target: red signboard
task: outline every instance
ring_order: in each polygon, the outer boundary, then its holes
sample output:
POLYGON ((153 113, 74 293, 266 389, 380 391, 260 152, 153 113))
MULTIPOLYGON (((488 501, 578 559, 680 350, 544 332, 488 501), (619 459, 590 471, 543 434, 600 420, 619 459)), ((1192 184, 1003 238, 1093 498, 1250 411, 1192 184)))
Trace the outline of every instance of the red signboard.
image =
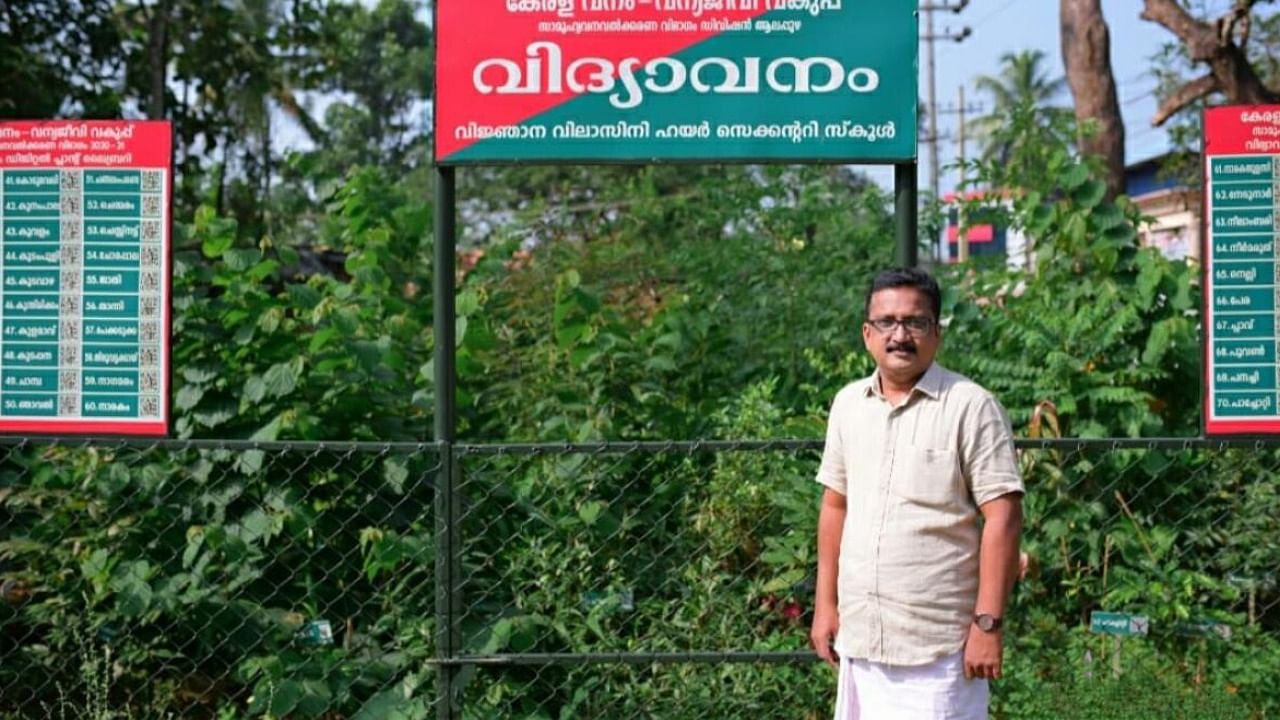
POLYGON ((0 122, 0 432, 34 434, 167 435, 169 428, 171 291, 170 222, 172 130, 168 122, 76 121, 0 122))
POLYGON ((1205 240, 1204 265, 1204 419, 1206 435, 1280 433, 1280 376, 1280 252, 1276 252, 1280 231, 1280 106, 1230 106, 1208 109, 1204 116, 1204 206, 1205 240))

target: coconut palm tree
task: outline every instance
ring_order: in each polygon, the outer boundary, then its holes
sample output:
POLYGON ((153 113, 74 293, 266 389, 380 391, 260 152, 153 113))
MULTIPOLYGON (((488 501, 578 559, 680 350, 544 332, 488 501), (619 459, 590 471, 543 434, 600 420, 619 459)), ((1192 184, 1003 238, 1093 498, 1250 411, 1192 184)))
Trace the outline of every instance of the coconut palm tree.
POLYGON ((1065 77, 1051 77, 1044 71, 1045 53, 1040 50, 1024 50, 1016 53, 1005 53, 1001 58, 1001 70, 997 76, 981 75, 974 82, 976 89, 989 97, 991 112, 974 120, 972 126, 981 146, 983 158, 1007 161, 1018 140, 996 131, 1006 127, 1014 112, 1033 111, 1036 126, 1047 128, 1059 121, 1073 116, 1070 108, 1054 104, 1066 87, 1065 77))

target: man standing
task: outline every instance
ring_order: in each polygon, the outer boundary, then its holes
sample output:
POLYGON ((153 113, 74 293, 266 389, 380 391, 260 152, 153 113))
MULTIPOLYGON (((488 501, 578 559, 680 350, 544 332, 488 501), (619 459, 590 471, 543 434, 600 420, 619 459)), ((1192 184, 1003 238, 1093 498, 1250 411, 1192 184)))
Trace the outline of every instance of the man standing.
POLYGON ((818 481, 825 486, 818 523, 818 575, 811 641, 818 655, 839 670, 835 720, 978 720, 987 718, 988 680, 1001 677, 1003 639, 1001 626, 1007 600, 1018 571, 1022 488, 1008 416, 991 394, 973 382, 934 363, 941 341, 939 284, 927 273, 917 269, 894 269, 876 275, 866 296, 862 337, 877 366, 872 375, 842 388, 833 401, 818 481))

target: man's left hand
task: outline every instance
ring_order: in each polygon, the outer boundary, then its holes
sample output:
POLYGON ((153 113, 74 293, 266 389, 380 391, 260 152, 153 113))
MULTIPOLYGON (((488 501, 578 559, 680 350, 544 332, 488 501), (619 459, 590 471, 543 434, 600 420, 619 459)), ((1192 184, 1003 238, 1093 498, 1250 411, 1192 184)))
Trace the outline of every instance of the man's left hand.
POLYGON ((1000 679, 1002 675, 1002 631, 985 632, 974 624, 970 624, 964 651, 964 669, 966 678, 1000 679))

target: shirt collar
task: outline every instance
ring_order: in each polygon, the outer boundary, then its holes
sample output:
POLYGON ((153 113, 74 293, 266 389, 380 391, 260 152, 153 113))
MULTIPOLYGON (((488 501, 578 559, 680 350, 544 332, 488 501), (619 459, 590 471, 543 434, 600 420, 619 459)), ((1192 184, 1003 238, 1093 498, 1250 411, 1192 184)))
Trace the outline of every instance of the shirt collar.
MULTIPOLYGON (((935 401, 941 395, 943 380, 940 366, 934 361, 913 387, 911 394, 919 393, 935 401)), ((873 373, 864 391, 865 396, 875 395, 882 398, 883 394, 880 385, 880 374, 878 368, 873 373)))

